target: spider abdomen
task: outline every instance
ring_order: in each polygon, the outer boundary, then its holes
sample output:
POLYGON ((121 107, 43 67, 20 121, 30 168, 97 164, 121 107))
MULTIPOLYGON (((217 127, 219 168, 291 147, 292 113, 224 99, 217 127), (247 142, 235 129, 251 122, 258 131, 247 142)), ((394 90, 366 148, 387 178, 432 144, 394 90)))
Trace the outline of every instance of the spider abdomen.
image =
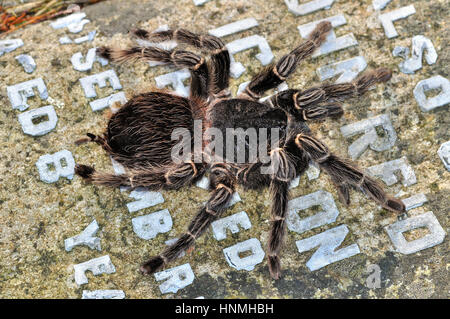
POLYGON ((189 100, 182 97, 160 92, 150 92, 137 95, 128 101, 117 113, 113 115, 109 121, 105 137, 108 145, 112 151, 112 156, 127 167, 144 167, 148 165, 162 165, 171 163, 171 149, 176 142, 171 139, 171 135, 174 129, 179 128, 185 128, 192 132, 194 120, 193 119, 189 100))

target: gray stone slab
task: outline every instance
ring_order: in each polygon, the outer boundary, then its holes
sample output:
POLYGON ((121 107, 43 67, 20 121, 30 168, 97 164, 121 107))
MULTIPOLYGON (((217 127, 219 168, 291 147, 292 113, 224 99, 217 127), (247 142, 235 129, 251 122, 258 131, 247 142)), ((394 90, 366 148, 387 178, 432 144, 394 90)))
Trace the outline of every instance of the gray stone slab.
POLYGON ((23 41, 20 39, 8 39, 6 40, 0 40, 0 56, 1 56, 6 53, 11 52, 24 45, 23 41))
POLYGON ((35 96, 34 88, 38 90, 39 96, 42 100, 46 100, 48 97, 48 93, 47 88, 42 78, 38 78, 23 82, 13 85, 7 87, 7 93, 13 109, 17 109, 20 111, 26 110, 29 106, 27 103, 27 99, 31 97, 35 96))
POLYGON ((231 62, 230 71, 233 78, 238 78, 245 72, 245 68, 240 62, 236 62, 233 56, 234 54, 250 49, 257 47, 261 53, 256 54, 256 58, 260 61, 262 65, 268 65, 272 61, 274 57, 267 41, 264 37, 257 35, 253 35, 248 37, 240 39, 235 40, 231 42, 226 45, 230 54, 231 62))
POLYGON ((96 48, 90 48, 87 53, 85 58, 82 53, 83 52, 78 52, 73 55, 72 54, 71 61, 74 69, 78 71, 85 72, 91 70, 94 62, 97 62, 101 64, 101 66, 105 66, 109 63, 108 62, 107 60, 96 55, 96 48))
POLYGON ((99 111, 109 107, 112 111, 114 113, 118 111, 114 106, 117 101, 121 105, 125 104, 127 101, 124 92, 118 92, 120 93, 115 93, 110 95, 110 96, 92 101, 88 104, 91 106, 92 111, 99 111))
POLYGON ((284 1, 288 8, 290 12, 291 12, 296 15, 305 15, 324 9, 330 9, 335 0, 316 0, 308 1, 305 3, 298 3, 301 1, 297 0, 284 0, 284 1))
MULTIPOLYGON (((331 30, 327 36, 326 40, 315 52, 312 56, 313 58, 327 54, 353 46, 358 45, 358 43, 353 33, 347 34, 340 37, 336 37, 334 30, 331 30)), ((329 21, 332 25, 333 28, 347 24, 347 21, 343 14, 338 15, 315 21, 298 26, 298 29, 302 38, 307 39, 309 35, 320 22, 325 21, 329 21)))
POLYGON ((447 79, 439 75, 427 79, 419 81, 415 88, 413 92, 416 100, 420 108, 423 112, 427 112, 439 107, 444 106, 450 103, 450 81, 447 79), (439 89, 441 90, 439 94, 435 96, 427 98, 425 92, 429 91, 434 89, 439 89))
POLYGON ((444 165, 449 172, 450 170, 450 141, 447 141, 441 145, 437 153, 444 164, 444 165))
POLYGON ((182 69, 180 70, 168 73, 155 77, 156 86, 161 89, 167 87, 165 86, 171 85, 177 94, 184 97, 189 97, 189 92, 190 86, 185 86, 183 82, 189 78, 190 78, 190 73, 188 69, 182 69))
POLYGON ((41 136, 47 134, 55 128, 57 124, 58 118, 54 109, 53 105, 49 105, 24 112, 18 115, 18 119, 24 133, 33 136, 41 136), (46 116, 47 120, 41 122, 37 124, 34 124, 33 121, 46 116))
POLYGON ((309 230, 334 222, 339 214, 336 204, 331 194, 322 190, 320 190, 313 193, 292 199, 288 201, 287 225, 288 229, 297 233, 302 233, 309 230), (309 217, 301 218, 299 211, 308 209, 315 206, 320 206, 323 210, 309 217))
POLYGON ((35 70, 37 65, 36 64, 33 58, 29 55, 25 54, 21 54, 21 55, 16 56, 16 60, 21 64, 24 69, 25 72, 27 73, 31 73, 35 70))
POLYGON ((110 255, 106 255, 101 257, 95 258, 85 262, 78 264, 74 265, 74 269, 75 273, 74 277, 77 285, 80 286, 88 283, 88 279, 86 276, 86 271, 91 271, 93 275, 108 274, 115 273, 116 270, 109 256, 110 255))
POLYGON ((36 164, 39 174, 41 181, 48 183, 53 183, 58 181, 60 177, 64 177, 68 179, 72 179, 74 175, 75 162, 71 152, 67 150, 63 150, 52 154, 47 154, 40 156, 36 164), (65 163, 65 167, 62 164, 63 159, 65 163))
POLYGON ((193 0, 193 1, 196 6, 200 6, 212 0, 193 0))
POLYGON ((222 240, 226 239, 227 235, 227 230, 234 234, 239 232, 240 230, 239 226, 246 230, 250 229, 252 225, 248 216, 244 210, 240 212, 220 219, 213 222, 211 226, 212 226, 213 235, 216 240, 222 240))
POLYGON ((59 29, 71 26, 72 25, 74 29, 86 16, 87 15, 83 12, 76 12, 58 19, 55 21, 50 23, 50 26, 54 29, 59 29))
POLYGON ((99 237, 93 237, 98 232, 99 228, 97 221, 95 220, 89 224, 81 233, 75 236, 68 238, 64 241, 66 251, 70 252, 74 247, 82 245, 87 246, 91 249, 95 249, 101 252, 101 245, 99 237))
POLYGON ((377 165, 372 166, 366 169, 370 175, 380 177, 386 184, 386 185, 390 186, 398 182, 398 179, 394 172, 400 171, 403 177, 402 182, 405 187, 410 186, 416 183, 417 181, 413 168, 408 164, 406 157, 402 157, 402 158, 390 161, 377 165))
POLYGON ((125 293, 121 290, 97 290, 91 291, 87 290, 83 290, 81 299, 125 299, 125 293))
POLYGON ((339 78, 334 83, 341 83, 350 82, 356 78, 360 72, 361 72, 368 66, 363 56, 358 56, 353 58, 323 66, 317 69, 316 71, 321 82, 325 80, 333 77, 339 74, 341 74, 339 78))
POLYGON ((160 192, 149 191, 147 188, 142 187, 138 187, 130 193, 129 197, 136 199, 136 201, 129 203, 127 203, 127 207, 129 212, 133 212, 157 205, 164 202, 164 198, 160 192))
POLYGON ((167 208, 147 215, 136 217, 132 219, 133 230, 139 238, 146 240, 154 238, 161 233, 165 233, 171 230, 173 224, 171 216, 167 208))
POLYGON ((115 90, 121 90, 122 86, 118 77, 115 71, 111 69, 103 72, 88 76, 84 77, 79 80, 80 82, 86 97, 89 98, 93 98, 97 96, 96 90, 94 85, 98 85, 99 88, 103 88, 107 86, 107 81, 109 82, 111 87, 115 90))
POLYGON ((247 30, 253 27, 258 26, 258 23, 256 19, 252 18, 246 18, 248 19, 244 19, 236 21, 208 31, 209 34, 218 37, 223 37, 240 32, 247 30))
POLYGON ((398 36, 398 33, 393 23, 395 21, 406 18, 411 15, 416 13, 415 9, 413 5, 408 5, 410 6, 405 6, 386 13, 379 15, 379 19, 384 29, 385 33, 388 38, 393 38, 398 36))
POLYGON ((374 117, 354 123, 342 126, 340 130, 344 137, 351 137, 358 134, 364 134, 353 142, 348 148, 348 152, 351 158, 354 160, 360 156, 369 146, 372 150, 380 152, 390 149, 395 143, 397 136, 395 131, 387 114, 384 114, 374 117), (384 138, 379 137, 375 129, 378 125, 382 127, 386 133, 384 138))
POLYGON ((405 205, 405 209, 408 211, 412 209, 420 207, 425 203, 428 201, 428 200, 425 195, 426 194, 421 193, 409 197, 405 199, 402 199, 402 201, 405 205))
MULTIPOLYGON (((3 214, 5 226, 0 236, 8 247, 0 249, 1 261, 0 278, 14 277, 11 285, 7 282, 0 295, 15 298, 40 297, 81 298, 83 289, 121 289, 134 298, 194 298, 198 296, 232 298, 237 296, 252 298, 359 298, 447 298, 446 257, 446 242, 409 256, 390 252, 393 246, 387 234, 377 232, 377 223, 396 222, 396 214, 377 214, 381 208, 352 190, 350 207, 343 207, 334 196, 340 214, 335 222, 300 234, 289 232, 286 243, 291 244, 345 223, 350 231, 342 245, 358 244, 363 253, 337 262, 311 273, 305 264, 315 249, 299 254, 296 246, 281 248, 282 279, 274 282, 268 271, 266 258, 251 272, 230 268, 221 249, 253 237, 261 242, 262 249, 266 250, 270 200, 268 190, 239 192, 244 200, 225 212, 222 217, 246 210, 253 227, 219 242, 213 238, 199 239, 193 254, 187 256, 196 276, 194 283, 172 295, 162 295, 153 276, 140 278, 138 267, 145 258, 167 248, 164 241, 180 235, 198 210, 199 198, 206 200, 209 193, 194 186, 163 193, 166 203, 127 215, 126 203, 136 200, 128 197, 130 188, 122 199, 114 188, 87 185, 79 177, 71 181, 62 178, 54 185, 41 182, 35 163, 41 155, 67 149, 83 164, 92 165, 99 171, 115 173, 105 160, 105 151, 93 142, 76 147, 73 142, 88 133, 101 134, 108 120, 106 112, 92 112, 88 102, 125 91, 132 95, 151 90, 156 76, 172 71, 167 67, 149 67, 146 61, 114 67, 124 90, 96 89, 98 97, 85 99, 80 84, 73 82, 84 76, 111 69, 95 62, 92 70, 85 74, 73 69, 70 59, 75 52, 82 52, 84 59, 90 47, 104 45, 124 48, 137 45, 127 32, 136 27, 150 31, 164 23, 175 29, 182 27, 197 33, 207 34, 208 30, 242 19, 254 17, 260 25, 223 38, 224 43, 255 34, 265 36, 273 51, 275 62, 303 41, 297 30, 298 25, 338 14, 345 15, 348 24, 335 28, 336 37, 353 32, 361 46, 335 52, 321 58, 304 60, 288 81, 292 87, 302 90, 317 84, 316 68, 360 55, 364 56, 371 69, 380 66, 395 67, 403 60, 389 54, 395 46, 406 45, 411 51, 410 40, 415 34, 423 34, 432 41, 439 55, 437 63, 429 66, 423 59, 423 68, 410 77, 398 71, 388 83, 378 85, 361 99, 355 98, 345 102, 346 115, 337 121, 326 120, 311 124, 311 129, 330 144, 330 148, 344 158, 349 157, 345 148, 353 142, 353 138, 344 139, 338 130, 340 126, 384 113, 389 114, 401 144, 379 154, 369 149, 356 161, 360 169, 406 156, 415 170, 418 183, 406 188, 400 182, 389 188, 403 200, 422 191, 430 202, 407 212, 411 216, 426 212, 428 203, 444 230, 448 228, 445 192, 449 187, 446 169, 436 153, 441 144, 450 139, 446 135, 446 115, 448 104, 423 115, 412 94, 418 81, 440 74, 450 80, 444 71, 446 16, 442 0, 392 1, 381 13, 414 3, 418 14, 393 23, 401 37, 388 39, 378 21, 378 14, 372 7, 372 0, 360 2, 335 1, 330 11, 321 10, 304 16, 294 16, 283 2, 256 1, 250 3, 216 0, 196 8, 191 0, 181 5, 174 0, 158 2, 156 16, 151 1, 132 0, 126 1, 110 0, 83 7, 90 21, 81 32, 73 35, 67 28, 55 30, 49 25, 54 19, 15 30, 4 39, 21 38, 25 45, 0 57, 3 74, 4 112, 0 112, 3 147, 2 164, 1 210, 20 210, 20 214, 3 214), (16 118, 22 112, 11 108, 5 87, 42 76, 52 100, 41 101, 35 88, 35 97, 28 98, 29 110, 52 104, 59 118, 56 129, 37 139, 23 133, 16 118), (117 274, 94 277, 88 271, 89 284, 73 290, 67 272, 70 265, 111 253, 131 258, 113 258, 117 274), (168 207, 170 213, 181 212, 174 220, 172 230, 146 242, 135 236, 130 219, 168 207), (81 246, 68 253, 64 249, 63 239, 79 234, 94 218, 108 229, 108 246, 101 235, 103 253, 81 246), (381 271, 381 289, 369 289, 365 286, 368 264, 379 264, 381 271), (30 76, 14 59, 24 52, 36 60, 37 68, 30 76), (84 215, 93 219, 77 218, 66 223, 54 223, 55 212, 60 216, 84 215), (96 30, 95 40, 77 45, 73 40, 96 30), (31 261, 56 256, 56 263, 48 276, 48 263, 31 261), (57 40, 66 35, 73 43, 62 46, 57 40), (326 278, 329 273, 338 273, 340 284, 326 278), (39 254, 33 245, 51 252, 49 256, 39 254), (142 246, 159 246, 144 253, 142 246), (138 282, 127 286, 121 285, 131 279, 138 282), (211 258, 196 258, 192 255, 207 255, 211 258), (421 163, 421 153, 427 161, 421 163), (60 240, 48 240, 50 235, 60 240)), ((254 56, 259 50, 254 48, 234 56, 247 69, 238 82, 231 80, 231 88, 235 91, 240 83, 249 80, 263 68, 254 56)), ((309 182, 307 175, 291 193, 295 198, 322 189, 337 195, 328 175, 309 182)), ((404 234, 408 240, 416 239, 426 233, 426 228, 404 234)), ((322 210, 309 209, 299 213, 302 218, 322 210)), ((167 268, 186 263, 185 259, 175 259, 167 268)), ((437 90, 425 92, 428 98, 438 94, 437 90)), ((312 0, 298 0, 299 5, 312 0)))
POLYGON ((422 68, 422 60, 423 52, 426 51, 425 58, 426 62, 430 65, 436 63, 438 56, 433 44, 431 40, 421 35, 412 37, 412 54, 410 58, 407 58, 407 54, 408 50, 402 47, 398 47, 394 48, 393 53, 394 56, 406 56, 404 61, 399 64, 400 71, 406 74, 414 74, 418 70, 422 68))
POLYGON ((410 52, 409 48, 400 46, 396 46, 393 50, 392 52, 393 56, 397 57, 401 57, 405 59, 407 59, 410 53, 410 52))
POLYGON ((392 0, 373 0, 372 5, 375 10, 381 10, 385 8, 392 0))
POLYGON ((385 229, 389 236, 397 252, 404 254, 411 254, 437 245, 443 242, 446 234, 433 213, 430 211, 425 213, 408 218, 404 220, 398 221, 396 223, 386 226, 385 229), (425 227, 429 230, 428 234, 418 239, 411 241, 407 241, 403 234, 405 232, 412 230, 425 227))
POLYGON ((159 281, 168 279, 160 285, 159 288, 162 294, 175 293, 191 284, 194 280, 195 276, 189 263, 187 263, 182 265, 165 270, 154 274, 156 280, 159 281))
POLYGON ((238 270, 244 270, 249 271, 253 270, 255 266, 263 261, 265 254, 262 248, 259 240, 255 238, 252 238, 245 241, 236 244, 230 247, 223 249, 224 254, 226 260, 230 266, 238 270), (252 254, 242 258, 238 255, 248 251, 252 254))
POLYGON ((360 250, 357 244, 353 244, 339 249, 335 249, 341 245, 349 231, 347 225, 341 225, 325 231, 321 233, 302 240, 296 241, 296 243, 299 253, 302 253, 318 247, 315 252, 305 265, 312 271, 314 271, 324 267, 330 264, 353 256, 360 253, 360 250))

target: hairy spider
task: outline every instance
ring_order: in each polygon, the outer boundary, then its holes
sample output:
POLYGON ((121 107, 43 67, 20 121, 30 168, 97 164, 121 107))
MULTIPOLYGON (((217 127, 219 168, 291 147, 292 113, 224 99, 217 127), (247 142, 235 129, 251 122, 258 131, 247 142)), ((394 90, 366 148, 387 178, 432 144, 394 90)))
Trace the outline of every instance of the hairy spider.
POLYGON ((110 118, 106 131, 100 136, 88 133, 88 137, 79 141, 93 141, 101 145, 110 155, 127 169, 127 174, 118 175, 97 172, 92 166, 76 165, 76 173, 88 181, 98 185, 114 186, 145 187, 151 190, 176 189, 193 184, 209 170, 210 198, 194 217, 184 234, 172 245, 142 265, 140 270, 145 274, 154 273, 172 261, 183 251, 193 246, 195 241, 226 209, 238 184, 250 189, 258 189, 269 185, 272 200, 270 237, 268 241, 267 258, 271 276, 277 280, 280 276, 280 250, 286 230, 286 216, 290 181, 304 173, 310 160, 317 163, 322 170, 328 173, 337 189, 342 202, 348 205, 350 201, 350 188, 359 189, 384 208, 402 214, 406 206, 399 200, 386 194, 380 185, 350 161, 338 157, 311 133, 306 122, 343 115, 343 109, 339 102, 347 98, 360 96, 376 83, 388 81, 391 77, 391 71, 383 68, 368 72, 349 83, 335 84, 326 84, 304 90, 291 89, 277 93, 263 103, 258 101, 265 91, 275 88, 291 75, 300 61, 310 56, 324 41, 331 28, 330 22, 321 22, 311 33, 308 39, 278 61, 263 70, 254 77, 243 93, 233 99, 228 89, 230 73, 230 57, 226 47, 219 38, 208 35, 198 35, 183 29, 164 31, 152 33, 140 29, 131 31, 136 37, 153 42, 175 40, 179 43, 190 45, 211 55, 209 64, 202 56, 183 50, 166 50, 156 47, 133 47, 126 50, 102 47, 97 50, 99 55, 113 62, 120 63, 132 60, 157 61, 178 67, 188 67, 191 74, 190 97, 186 98, 167 92, 156 91, 140 94, 132 98, 116 113, 110 118), (171 151, 177 141, 171 140, 171 133, 178 127, 194 132, 194 120, 202 120, 203 128, 214 127, 224 131, 228 128, 280 128, 279 147, 273 148, 268 144, 267 151, 271 165, 275 166, 271 174, 261 174, 262 161, 241 163, 194 161, 193 154, 190 160, 176 164, 171 157, 171 151))

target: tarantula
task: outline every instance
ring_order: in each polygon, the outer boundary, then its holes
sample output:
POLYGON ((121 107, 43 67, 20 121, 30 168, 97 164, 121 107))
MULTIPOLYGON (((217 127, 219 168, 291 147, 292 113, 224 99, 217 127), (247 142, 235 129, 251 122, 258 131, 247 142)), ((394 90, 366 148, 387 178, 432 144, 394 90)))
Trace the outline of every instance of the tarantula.
POLYGON ((230 56, 225 45, 219 38, 209 35, 198 35, 183 29, 172 30, 150 33, 141 29, 131 31, 137 38, 154 42, 174 40, 181 44, 190 45, 210 55, 209 63, 202 57, 192 52, 181 50, 166 50, 156 47, 132 47, 128 49, 102 47, 96 52, 102 57, 116 63, 139 60, 163 62, 173 66, 189 68, 191 74, 190 97, 185 98, 166 91, 157 91, 140 94, 132 98, 111 117, 106 130, 102 136, 89 133, 83 142, 92 141, 98 143, 116 160, 128 170, 126 174, 118 175, 97 172, 92 166, 76 165, 76 174, 93 184, 111 186, 145 187, 151 190, 177 189, 194 184, 209 170, 210 198, 194 217, 184 234, 172 245, 143 264, 140 269, 145 274, 154 273, 172 261, 183 251, 193 246, 196 239, 206 231, 212 222, 222 215, 238 185, 248 189, 259 189, 269 185, 272 200, 270 233, 267 250, 267 258, 270 274, 276 280, 281 275, 280 250, 286 230, 286 216, 290 181, 304 173, 310 161, 314 162, 331 177, 331 181, 337 188, 340 200, 348 205, 350 201, 350 188, 357 188, 386 209, 400 213, 405 212, 405 205, 399 200, 386 194, 380 185, 351 162, 331 153, 326 145, 314 137, 306 122, 330 117, 335 118, 344 114, 340 102, 347 98, 360 96, 376 83, 388 81, 392 72, 384 67, 366 73, 349 83, 325 84, 304 90, 290 89, 277 93, 263 103, 259 101, 265 91, 275 88, 284 81, 294 72, 298 63, 311 55, 324 41, 331 28, 330 22, 322 22, 310 33, 309 38, 277 62, 264 69, 253 78, 243 93, 232 99, 229 90, 230 56), (279 163, 270 174, 261 174, 262 162, 241 163, 194 161, 193 157, 176 165, 171 158, 171 151, 177 141, 170 140, 172 131, 177 128, 184 128, 193 133, 195 119, 203 122, 203 128, 216 127, 223 131, 227 128, 280 128, 279 147, 273 148, 268 144, 267 151, 272 163, 279 163))

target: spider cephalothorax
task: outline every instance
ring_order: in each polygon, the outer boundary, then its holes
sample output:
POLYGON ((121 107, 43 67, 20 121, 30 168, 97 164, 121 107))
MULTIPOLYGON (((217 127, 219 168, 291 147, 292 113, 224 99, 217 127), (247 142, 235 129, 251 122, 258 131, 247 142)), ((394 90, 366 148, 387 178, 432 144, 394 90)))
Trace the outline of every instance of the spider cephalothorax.
POLYGON ((289 184, 296 177, 304 173, 308 163, 312 161, 329 174, 343 202, 349 205, 351 188, 358 189, 385 208, 395 212, 405 212, 404 204, 399 200, 387 195, 376 181, 367 175, 354 164, 335 155, 311 133, 306 122, 343 115, 343 110, 339 102, 345 99, 362 95, 373 85, 390 79, 391 71, 382 68, 366 73, 350 83, 328 84, 303 90, 292 89, 278 93, 263 103, 258 101, 266 91, 274 88, 284 81, 295 70, 298 63, 313 53, 324 41, 331 28, 330 22, 321 22, 311 33, 308 40, 280 59, 277 63, 266 68, 254 77, 243 93, 232 99, 228 90, 230 71, 230 56, 222 41, 216 37, 208 35, 198 35, 182 29, 150 33, 144 30, 134 30, 134 35, 142 39, 157 42, 172 40, 194 47, 211 55, 209 63, 202 57, 189 51, 177 50, 168 51, 155 47, 135 47, 125 50, 102 47, 98 51, 99 55, 117 63, 133 60, 158 61, 179 67, 188 67, 191 73, 190 98, 185 98, 166 92, 152 92, 140 94, 129 100, 109 121, 107 129, 102 136, 88 134, 89 138, 99 144, 116 160, 125 166, 127 173, 120 175, 98 173, 91 166, 77 165, 76 173, 94 184, 112 186, 146 187, 151 190, 176 189, 190 185, 199 179, 209 170, 211 196, 205 206, 196 214, 185 233, 178 240, 159 255, 148 260, 141 268, 144 274, 154 273, 176 258, 180 253, 193 245, 195 241, 226 209, 237 186, 254 189, 269 186, 272 199, 271 216, 271 226, 267 252, 270 273, 273 278, 279 278, 281 269, 279 254, 285 231, 289 184), (171 139, 172 132, 179 127, 193 133, 195 120, 201 121, 205 128, 214 127, 221 131, 231 128, 279 128, 279 147, 267 146, 267 155, 273 168, 270 174, 262 174, 263 161, 238 163, 190 159, 177 165, 171 158, 171 151, 177 141, 171 139))

